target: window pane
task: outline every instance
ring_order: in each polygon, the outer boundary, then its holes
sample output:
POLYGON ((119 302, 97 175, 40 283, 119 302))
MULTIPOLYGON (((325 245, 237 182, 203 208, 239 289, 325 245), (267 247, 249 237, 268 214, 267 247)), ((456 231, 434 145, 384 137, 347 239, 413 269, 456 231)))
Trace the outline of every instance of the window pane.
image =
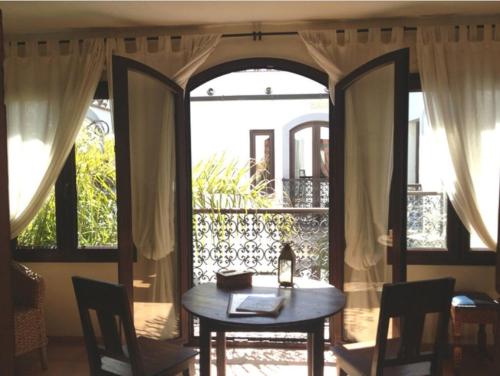
POLYGON ((271 169, 271 148, 273 147, 271 144, 271 139, 269 135, 256 135, 255 138, 255 183, 257 184, 263 180, 270 180, 274 178, 270 173, 271 169))
POLYGON ((439 248, 446 249, 447 203, 446 195, 441 182, 438 169, 436 169, 432 151, 430 129, 425 112, 422 92, 410 93, 409 104, 408 155, 408 173, 407 248, 439 248))
POLYGON ((329 128, 325 127, 320 127, 320 177, 325 178, 329 176, 329 128))
POLYGON ((114 146, 114 133, 110 126, 111 122, 109 101, 96 100, 92 104, 75 143, 76 149, 76 163, 78 226, 78 242, 80 247, 90 247, 117 246, 117 223, 115 157, 114 146))
POLYGON ((308 127, 299 131, 295 133, 294 139, 295 151, 295 178, 304 177, 313 177, 313 162, 312 139, 312 128, 308 127))
POLYGON ((44 205, 35 217, 27 227, 17 238, 17 243, 19 247, 27 247, 31 248, 35 247, 48 248, 55 248, 57 244, 56 235, 55 201, 55 191, 53 187, 48 198, 44 205))

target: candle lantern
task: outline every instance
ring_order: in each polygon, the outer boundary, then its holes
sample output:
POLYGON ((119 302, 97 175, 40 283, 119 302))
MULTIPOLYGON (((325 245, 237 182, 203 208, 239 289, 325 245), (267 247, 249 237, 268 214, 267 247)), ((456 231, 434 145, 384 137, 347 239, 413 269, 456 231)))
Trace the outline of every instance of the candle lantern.
POLYGON ((290 244, 291 243, 285 243, 278 259, 278 282, 281 287, 293 287, 293 278, 295 271, 295 256, 290 244))

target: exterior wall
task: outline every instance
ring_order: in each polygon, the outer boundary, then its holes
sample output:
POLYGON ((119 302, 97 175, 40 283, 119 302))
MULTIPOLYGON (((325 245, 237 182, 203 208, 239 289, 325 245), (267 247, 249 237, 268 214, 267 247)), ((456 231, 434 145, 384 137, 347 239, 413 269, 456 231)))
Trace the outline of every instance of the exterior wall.
MULTIPOLYGON (((31 263, 29 266, 44 276, 47 286, 46 318, 48 326, 48 334, 54 336, 66 336, 79 335, 81 331, 70 279, 71 275, 79 275, 111 281, 117 281, 116 264, 31 263)), ((223 39, 213 54, 201 68, 200 70, 231 60, 253 57, 273 57, 294 60, 318 68, 313 62, 299 38, 295 36, 283 36, 269 37, 265 36, 261 42, 255 42, 250 38, 231 38, 223 39)), ((495 273, 495 267, 467 266, 409 266, 409 280, 432 278, 446 276, 451 276, 457 278, 457 289, 473 289, 487 292, 496 298, 494 277, 495 273)), ((475 339, 472 327, 466 339, 470 341, 475 339)))

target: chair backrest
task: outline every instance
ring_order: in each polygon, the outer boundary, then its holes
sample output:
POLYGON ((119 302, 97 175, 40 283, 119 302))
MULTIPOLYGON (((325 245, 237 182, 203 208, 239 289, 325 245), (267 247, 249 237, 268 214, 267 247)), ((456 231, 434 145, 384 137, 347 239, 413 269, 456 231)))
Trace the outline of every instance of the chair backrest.
POLYGON ((451 278, 438 279, 412 282, 385 284, 383 288, 376 342, 372 362, 371 375, 383 375, 384 368, 424 362, 429 362, 431 375, 441 374, 442 368, 442 360, 446 350, 451 301, 453 296, 455 280, 451 278), (426 315, 433 313, 438 314, 438 321, 435 339, 432 350, 424 353, 421 349, 421 345, 426 315), (391 318, 400 318, 400 330, 399 345, 395 357, 386 358, 388 327, 391 318))
POLYGON ((102 360, 103 356, 117 361, 127 367, 133 375, 142 375, 144 369, 138 346, 128 298, 124 286, 80 277, 73 277, 72 279, 79 310, 89 362, 91 375, 103 375, 102 360), (98 342, 90 314, 91 309, 95 311, 102 336, 102 346, 98 342), (125 352, 122 342, 121 328, 123 331, 126 345, 125 352))

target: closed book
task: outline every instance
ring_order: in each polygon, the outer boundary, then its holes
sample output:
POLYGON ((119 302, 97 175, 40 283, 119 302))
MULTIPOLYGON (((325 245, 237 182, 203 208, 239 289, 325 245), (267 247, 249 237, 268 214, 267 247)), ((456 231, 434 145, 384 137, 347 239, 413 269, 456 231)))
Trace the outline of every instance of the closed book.
POLYGON ((255 312, 255 314, 277 316, 284 302, 284 298, 280 296, 266 296, 250 295, 237 306, 236 310, 242 312, 255 312))

